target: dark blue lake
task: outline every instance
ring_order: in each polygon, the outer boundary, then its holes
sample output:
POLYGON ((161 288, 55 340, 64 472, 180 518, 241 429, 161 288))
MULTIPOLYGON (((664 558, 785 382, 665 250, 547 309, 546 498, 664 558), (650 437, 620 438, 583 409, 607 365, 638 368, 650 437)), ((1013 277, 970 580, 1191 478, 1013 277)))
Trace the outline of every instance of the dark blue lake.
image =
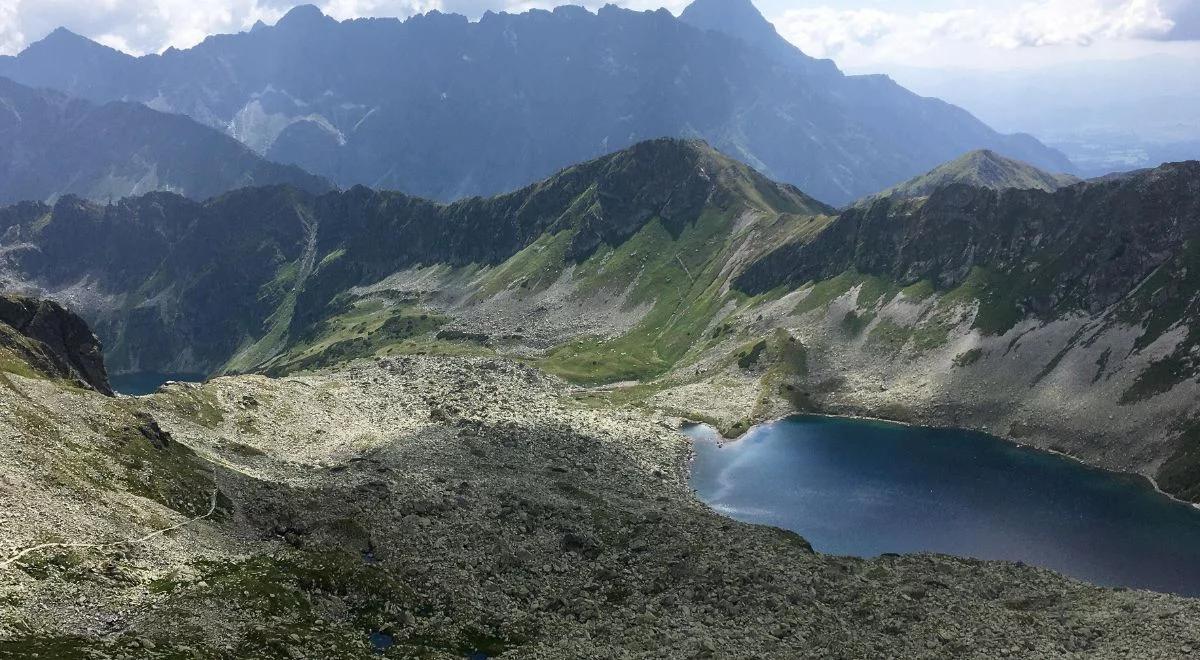
POLYGON ((115 375, 110 377, 110 384, 115 392, 132 396, 139 396, 154 393, 160 386, 169 381, 201 382, 206 378, 200 374, 176 373, 139 372, 135 373, 115 375))
POLYGON ((986 559, 1020 560, 1098 584, 1149 589, 1200 596, 1200 510, 1168 499, 1142 480, 1091 468, 1057 455, 1024 448, 987 435, 967 431, 911 427, 870 421, 800 416, 756 427, 740 440, 719 444, 719 434, 704 425, 685 428, 696 444, 691 483, 701 499, 717 511, 741 521, 771 525, 796 531, 821 552, 857 556, 927 551, 986 559))

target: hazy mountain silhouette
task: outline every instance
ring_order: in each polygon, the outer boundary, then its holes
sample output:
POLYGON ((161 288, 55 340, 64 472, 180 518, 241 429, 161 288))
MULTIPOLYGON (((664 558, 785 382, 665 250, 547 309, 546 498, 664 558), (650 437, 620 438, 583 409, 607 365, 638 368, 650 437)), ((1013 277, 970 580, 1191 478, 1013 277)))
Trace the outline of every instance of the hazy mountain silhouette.
POLYGON ((840 204, 898 183, 972 149, 988 148, 1052 171, 1070 171, 1070 161, 1026 135, 1001 136, 960 108, 912 94, 884 76, 844 76, 831 61, 810 58, 782 39, 747 0, 700 0, 677 18, 665 10, 642 13, 607 5, 596 13, 572 6, 520 14, 486 13, 478 22, 436 12, 407 19, 366 19, 338 22, 311 6, 295 8, 273 27, 259 26, 247 33, 213 36, 193 48, 133 58, 60 29, 15 57, 0 58, 0 75, 96 100, 137 100, 221 128, 270 159, 295 164, 343 185, 362 183, 445 200, 514 189, 572 163, 614 151, 644 139, 663 136, 701 137, 721 151, 825 200, 840 204))
POLYGON ((186 117, 159 112, 138 103, 118 102, 95 104, 48 90, 32 89, 0 77, 0 204, 26 200, 50 200, 67 193, 101 201, 166 189, 200 200, 239 187, 270 184, 289 184, 314 192, 328 190, 332 184, 297 167, 269 162, 229 136, 186 117))

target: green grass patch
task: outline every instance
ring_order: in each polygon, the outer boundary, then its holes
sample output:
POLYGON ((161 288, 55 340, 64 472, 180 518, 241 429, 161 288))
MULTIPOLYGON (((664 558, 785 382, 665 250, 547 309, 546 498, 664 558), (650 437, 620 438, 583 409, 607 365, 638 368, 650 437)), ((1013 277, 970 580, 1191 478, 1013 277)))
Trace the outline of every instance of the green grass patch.
POLYGON ((720 257, 732 246, 727 231, 730 218, 707 210, 696 223, 685 227, 676 238, 659 220, 650 221, 636 234, 616 248, 601 248, 576 270, 583 295, 596 296, 628 294, 628 306, 649 305, 650 311, 630 332, 612 339, 588 338, 572 342, 551 351, 542 364, 547 370, 574 381, 593 384, 626 380, 642 380, 662 374, 676 364, 702 337, 724 302, 719 277, 724 262, 720 257))
POLYGON ((561 274, 565 266, 567 252, 576 233, 575 229, 561 231, 555 234, 544 234, 536 240, 500 265, 483 276, 476 298, 484 298, 493 296, 505 290, 513 290, 518 293, 533 293, 544 289, 554 282, 561 274))
POLYGON ((978 361, 982 355, 982 349, 977 347, 960 353, 954 357, 953 362, 954 366, 959 367, 966 367, 978 361))
POLYGON ((737 362, 739 367, 744 370, 748 369, 757 363, 760 357, 767 348, 767 340, 760 340, 751 346, 744 348, 737 353, 737 362))
POLYGON ((364 299, 352 303, 340 314, 324 321, 311 339, 293 347, 285 354, 272 361, 266 372, 271 375, 281 375, 298 371, 322 368, 350 360, 379 354, 389 348, 398 346, 412 339, 429 335, 445 324, 449 319, 442 315, 422 310, 411 304, 387 304, 377 299, 364 299))
POLYGON ((931 280, 927 279, 922 279, 900 290, 900 293, 908 300, 915 302, 920 302, 930 297, 935 293, 935 289, 931 280))
POLYGON ((153 446, 136 428, 127 427, 113 433, 116 446, 115 458, 124 469, 124 484, 129 492, 158 502, 187 516, 201 515, 208 510, 214 484, 211 473, 206 464, 188 448, 177 442, 172 442, 161 448, 153 446))
POLYGON ((1169 391, 1179 384, 1195 375, 1195 366, 1187 353, 1181 353, 1178 349, 1175 353, 1154 361, 1136 378, 1134 383, 1121 395, 1120 404, 1130 404, 1139 402, 1169 391))
POLYGON ((1177 449, 1163 464, 1156 476, 1156 481, 1162 490, 1182 499, 1194 502, 1200 501, 1200 422, 1193 421, 1183 426, 1179 433, 1179 444, 1177 449))
POLYGON ((874 312, 869 311, 861 313, 851 309, 843 318, 840 324, 842 330, 851 336, 857 336, 863 332, 868 325, 874 320, 875 316, 874 312))
POLYGON ((944 294, 937 303, 940 308, 945 309, 977 302, 977 311, 972 327, 990 335, 1003 335, 1021 320, 1021 314, 1016 304, 1016 298, 1020 293, 1020 289, 1011 278, 991 269, 974 266, 967 278, 957 287, 944 294))

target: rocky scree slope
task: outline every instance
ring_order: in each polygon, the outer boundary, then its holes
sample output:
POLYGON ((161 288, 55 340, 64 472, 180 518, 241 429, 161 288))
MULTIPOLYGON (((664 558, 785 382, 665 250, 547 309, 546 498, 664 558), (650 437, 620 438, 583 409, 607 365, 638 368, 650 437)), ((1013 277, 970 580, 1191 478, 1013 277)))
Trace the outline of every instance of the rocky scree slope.
POLYGON ((0 77, 0 204, 24 201, 49 201, 68 194, 103 202, 165 189, 200 200, 237 188, 256 185, 287 184, 314 192, 330 190, 330 182, 294 167, 267 161, 234 139, 186 117, 159 112, 137 103, 111 102, 100 105, 49 90, 28 88, 0 77))
POLYGON ((48 87, 94 101, 140 101, 223 130, 271 160, 297 165, 341 185, 395 189, 441 201, 512 191, 575 163, 659 137, 701 138, 777 180, 788 182, 825 201, 840 205, 895 184, 972 149, 990 148, 1056 172, 1071 170, 1067 158, 1027 135, 1000 135, 957 106, 913 94, 885 76, 845 76, 830 61, 809 58, 780 37, 749 2, 700 2, 677 18, 667 11, 637 12, 608 5, 593 13, 574 5, 515 14, 486 12, 478 21, 436 11, 410 18, 334 21, 312 6, 296 7, 273 26, 258 25, 248 32, 213 36, 194 47, 134 58, 60 29, 13 57, 0 57, 0 73, 25 84, 48 87))
POLYGON ((146 398, 114 398, 52 380, 9 373, 0 390, 0 490, 15 505, 0 513, 0 656, 74 658, 381 657, 369 641, 373 633, 392 642, 382 657, 458 658, 480 652, 496 658, 629 657, 671 658, 880 656, 923 657, 1178 657, 1200 647, 1198 602, 1167 595, 1093 587, 1024 565, 925 555, 858 559, 818 556, 795 534, 729 521, 692 499, 684 466, 689 445, 663 418, 645 409, 580 406, 564 382, 527 366, 496 358, 405 356, 354 362, 337 370, 278 379, 250 375, 218 378, 200 385, 175 383, 146 398), (144 432, 161 424, 157 442, 144 432))

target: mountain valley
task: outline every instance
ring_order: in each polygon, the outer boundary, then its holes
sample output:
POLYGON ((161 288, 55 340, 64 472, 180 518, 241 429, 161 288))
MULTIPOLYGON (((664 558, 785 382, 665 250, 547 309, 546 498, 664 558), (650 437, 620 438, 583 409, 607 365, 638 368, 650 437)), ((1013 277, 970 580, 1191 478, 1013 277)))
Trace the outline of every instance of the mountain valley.
POLYGON ((406 18, 330 18, 331 4, 279 10, 279 22, 135 57, 61 27, 0 61, 0 659, 267 658, 1181 658, 1200 654, 1200 603, 1193 541, 1200 531, 1200 160, 1081 179, 1073 162, 1029 135, 998 133, 955 105, 915 95, 884 76, 854 76, 791 45, 749 0, 696 0, 679 13, 571 6, 468 17, 433 10, 406 18))
POLYGON ((660 656, 691 657, 840 655, 1174 657, 1200 646, 1198 602, 1173 596, 1090 586, 1021 564, 918 555, 857 559, 814 554, 799 536, 766 527, 731 522, 695 501, 686 481, 687 444, 664 417, 645 409, 581 406, 578 389, 526 365, 503 358, 412 355, 360 361, 330 370, 276 379, 250 375, 167 385, 148 398, 114 398, 46 372, 3 373, 0 421, 4 428, 2 493, 20 506, 4 511, 6 552, 0 572, 0 657, 112 658, 241 657, 555 657, 660 656))

